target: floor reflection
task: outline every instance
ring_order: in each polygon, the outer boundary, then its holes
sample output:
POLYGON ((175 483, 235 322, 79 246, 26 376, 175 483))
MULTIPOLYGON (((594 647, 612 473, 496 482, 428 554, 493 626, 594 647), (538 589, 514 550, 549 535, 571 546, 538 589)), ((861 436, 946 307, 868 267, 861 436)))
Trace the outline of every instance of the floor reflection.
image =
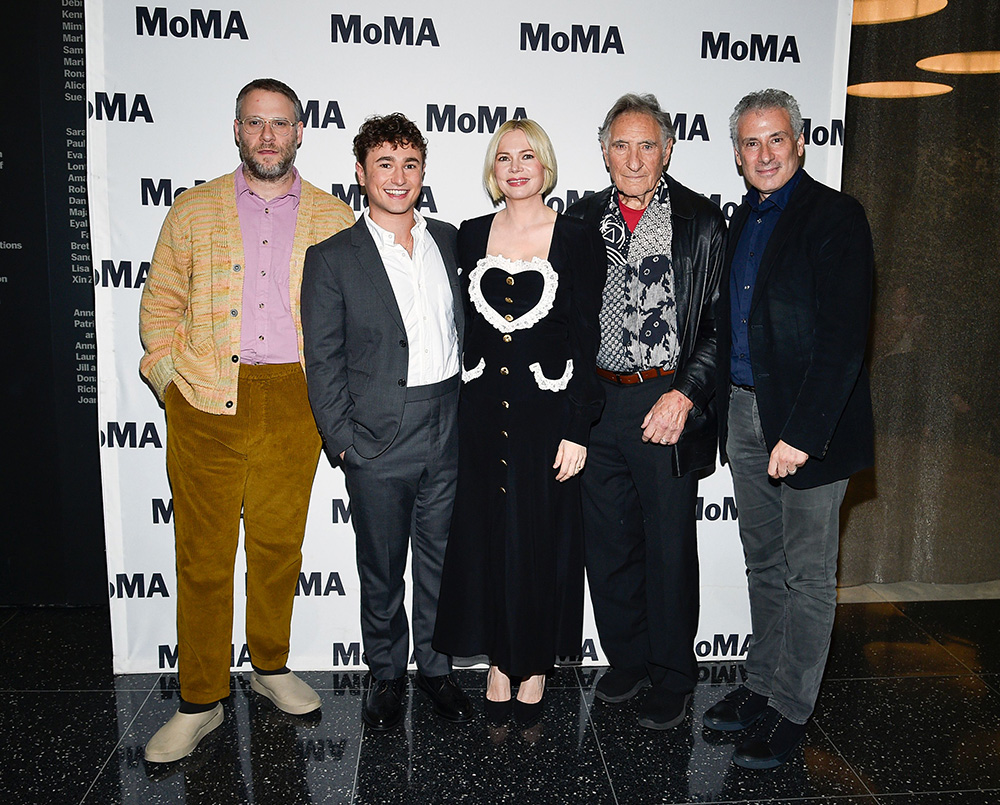
POLYGON ((250 690, 248 676, 234 673, 223 724, 190 757, 172 764, 146 764, 143 743, 177 708, 178 688, 174 675, 112 676, 106 614, 77 610, 5 610, 0 621, 0 769, 0 802, 57 804, 182 803, 193 805, 336 803, 561 803, 802 802, 951 804, 1000 802, 1000 665, 993 637, 1000 618, 1000 601, 840 604, 831 656, 817 711, 801 750, 781 769, 762 773, 738 769, 729 762, 737 735, 712 733, 701 726, 701 713, 741 681, 741 665, 735 662, 703 664, 689 715, 679 727, 659 733, 636 724, 636 700, 615 706, 595 701, 593 691, 603 667, 561 667, 549 677, 543 718, 529 729, 490 725, 481 714, 486 672, 467 668, 455 673, 481 711, 471 724, 455 725, 436 718, 426 697, 410 684, 403 726, 382 735, 366 729, 361 719, 363 673, 302 673, 323 699, 321 711, 306 717, 288 716, 250 690), (60 635, 88 648, 67 662, 60 635))

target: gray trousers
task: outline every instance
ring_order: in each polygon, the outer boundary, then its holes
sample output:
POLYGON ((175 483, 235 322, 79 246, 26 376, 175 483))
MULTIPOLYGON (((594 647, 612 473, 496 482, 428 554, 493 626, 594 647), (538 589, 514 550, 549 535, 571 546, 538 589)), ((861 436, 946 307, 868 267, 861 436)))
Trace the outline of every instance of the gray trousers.
POLYGON ((836 606, 836 577, 839 542, 839 510, 848 483, 847 479, 809 489, 795 489, 766 475, 769 455, 762 433, 755 394, 735 387, 730 392, 727 447, 739 517, 739 525, 748 573, 752 636, 746 663, 748 689, 770 698, 770 705, 791 721, 803 725, 813 712, 827 658, 836 606))
POLYGON ((434 630, 442 570, 457 483, 458 434, 457 429, 458 381, 454 378, 443 383, 408 389, 400 431, 388 449, 373 459, 362 458, 352 447, 345 452, 344 467, 354 529, 361 591, 361 628, 366 661, 374 679, 387 680, 405 675, 409 657, 409 627, 404 604, 404 579, 408 549, 412 546, 411 576, 413 585, 412 626, 415 661, 421 673, 430 677, 450 673, 451 658, 432 649, 431 643, 434 630))

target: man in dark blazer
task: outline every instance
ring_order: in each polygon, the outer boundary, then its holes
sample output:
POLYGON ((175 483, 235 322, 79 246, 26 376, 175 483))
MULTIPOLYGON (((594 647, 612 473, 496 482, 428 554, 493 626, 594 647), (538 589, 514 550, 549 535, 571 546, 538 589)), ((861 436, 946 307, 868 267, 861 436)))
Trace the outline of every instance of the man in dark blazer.
POLYGON ((463 319, 455 251, 456 229, 448 224, 423 218, 416 210, 422 188, 427 143, 415 125, 400 114, 366 119, 354 141, 357 177, 370 206, 353 227, 309 249, 305 260, 302 297, 305 362, 310 403, 330 458, 342 462, 350 497, 361 591, 361 622, 365 656, 371 679, 363 704, 363 720, 375 730, 389 730, 402 719, 409 649, 403 578, 408 548, 412 542, 413 636, 417 685, 431 697, 436 714, 459 723, 472 717, 471 703, 452 678, 450 658, 432 650, 440 578, 453 506, 457 474, 457 411, 463 319))
POLYGON ((773 768, 785 762, 802 739, 818 693, 827 656, 835 610, 840 506, 851 474, 873 464, 873 425, 868 375, 864 365, 873 273, 873 246, 865 212, 857 200, 814 181, 801 167, 804 150, 803 122, 796 100, 784 91, 770 89, 749 94, 738 103, 729 121, 737 162, 750 189, 730 223, 718 311, 718 391, 721 459, 730 463, 747 568, 753 634, 746 662, 747 681, 706 712, 703 723, 712 730, 733 731, 757 724, 736 747, 733 762, 747 768, 773 768))

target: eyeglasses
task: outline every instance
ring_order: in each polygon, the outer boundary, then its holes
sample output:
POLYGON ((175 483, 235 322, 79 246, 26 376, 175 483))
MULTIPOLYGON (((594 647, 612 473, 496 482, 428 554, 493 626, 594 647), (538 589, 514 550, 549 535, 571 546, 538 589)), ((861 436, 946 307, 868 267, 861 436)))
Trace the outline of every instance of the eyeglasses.
POLYGON ((241 127, 244 132, 249 135, 254 135, 261 134, 264 130, 265 124, 269 124, 274 135, 278 137, 286 137, 291 135, 295 124, 288 120, 283 118, 274 118, 266 119, 258 117, 249 117, 239 121, 241 127))

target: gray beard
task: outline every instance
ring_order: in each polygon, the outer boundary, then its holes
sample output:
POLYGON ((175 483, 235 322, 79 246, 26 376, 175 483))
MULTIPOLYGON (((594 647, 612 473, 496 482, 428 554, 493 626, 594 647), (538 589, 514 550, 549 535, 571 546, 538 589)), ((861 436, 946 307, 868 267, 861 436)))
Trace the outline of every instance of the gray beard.
POLYGON ((283 178, 289 171, 294 163, 295 157, 295 152, 272 167, 268 167, 257 161, 253 153, 240 147, 240 155, 247 171, 255 179, 266 182, 273 181, 283 178))

